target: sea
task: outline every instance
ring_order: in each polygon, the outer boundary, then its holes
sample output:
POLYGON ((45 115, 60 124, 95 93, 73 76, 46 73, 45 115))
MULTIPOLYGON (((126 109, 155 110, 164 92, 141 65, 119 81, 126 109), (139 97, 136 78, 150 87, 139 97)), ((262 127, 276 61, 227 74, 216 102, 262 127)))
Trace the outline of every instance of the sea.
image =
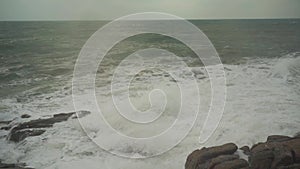
MULTIPOLYGON (((191 49, 177 40, 167 36, 149 33, 130 37, 114 45, 105 56, 96 73, 95 82, 95 93, 98 105, 102 108, 103 116, 114 129, 130 137, 146 138, 160 134, 175 122, 181 105, 181 97, 178 80, 174 79, 165 69, 171 70, 174 75, 186 80, 184 86, 189 88, 191 78, 196 80, 201 97, 200 114, 195 120, 193 127, 181 141, 169 150, 159 154, 156 145, 143 145, 131 146, 118 139, 108 140, 109 148, 105 149, 95 143, 92 138, 103 137, 102 124, 98 125, 93 113, 81 118, 87 126, 83 127, 78 119, 71 119, 65 122, 58 123, 39 136, 29 137, 18 143, 11 142, 7 139, 10 131, 0 130, 0 160, 7 163, 24 163, 35 168, 46 169, 80 169, 84 168, 97 169, 130 169, 134 168, 183 169, 187 155, 196 149, 233 142, 239 146, 250 145, 267 140, 267 136, 274 134, 292 136, 300 132, 300 19, 250 19, 248 20, 193 20, 189 21, 201 30, 211 42, 219 55, 226 80, 226 98, 223 113, 217 127, 205 142, 200 142, 199 137, 204 124, 206 115, 211 106, 212 88, 207 71, 215 65, 210 65, 206 67, 191 49), (161 115, 162 119, 153 121, 154 124, 137 124, 119 115, 111 99, 112 95, 120 96, 118 102, 122 103, 125 91, 124 86, 130 76, 124 76, 133 72, 137 72, 130 81, 128 88, 132 106, 142 112, 152 107, 154 112, 160 108, 155 109, 155 104, 160 104, 162 95, 153 100, 151 93, 157 89, 166 91, 167 102, 161 115), (181 59, 192 72, 187 72, 177 64, 177 60, 168 59, 164 54, 146 58, 136 53, 129 64, 121 61, 129 55, 140 49, 155 48, 167 50, 181 59), (154 61, 158 66, 139 71, 141 63, 150 63, 154 61), (124 75, 113 81, 114 74, 121 63, 124 75), (113 83, 114 90, 110 90, 113 83), (124 156, 119 156, 118 152, 124 156), (110 153, 112 149, 114 154, 110 153)), ((0 25, 0 121, 8 121, 12 120, 11 124, 16 125, 22 122, 40 118, 46 118, 58 113, 71 112, 75 111, 73 96, 74 92, 73 87, 74 69, 81 50, 85 43, 97 30, 106 25, 110 21, 26 21, 6 22, 2 21, 0 25), (21 119, 22 114, 30 115, 30 119, 21 119)), ((174 136, 180 135, 187 129, 183 127, 172 134, 174 136)), ((193 94, 184 98, 186 102, 193 102, 193 94)), ((166 140, 160 145, 168 145, 170 140, 166 140)), ((127 105, 120 105, 128 112, 127 105)), ((188 108, 183 110, 189 112, 188 108)))

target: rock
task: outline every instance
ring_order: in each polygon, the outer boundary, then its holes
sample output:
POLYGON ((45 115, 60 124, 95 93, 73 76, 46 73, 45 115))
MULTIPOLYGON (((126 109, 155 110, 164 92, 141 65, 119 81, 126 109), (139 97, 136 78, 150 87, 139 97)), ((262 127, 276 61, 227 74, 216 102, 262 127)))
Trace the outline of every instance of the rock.
POLYGON ((0 121, 0 126, 2 124, 6 124, 6 125, 12 122, 12 120, 8 120, 10 121, 0 121))
POLYGON ((244 146, 239 149, 242 150, 245 155, 250 155, 250 148, 248 146, 244 146))
POLYGON ((275 135, 277 136, 269 136, 266 143, 260 143, 256 145, 251 148, 251 154, 249 160, 251 167, 255 168, 256 169, 273 169, 277 168, 281 166, 287 166, 295 163, 299 163, 300 161, 300 138, 293 138, 285 136, 281 136, 275 135))
POLYGON ((21 114, 21 118, 30 118, 31 116, 27 114, 23 114, 22 116, 21 114))
POLYGON ((29 129, 27 130, 17 130, 11 133, 10 138, 9 136, 9 140, 15 142, 19 142, 30 136, 37 136, 42 134, 47 130, 35 129, 29 129))
POLYGON ((284 145, 290 148, 292 152, 293 156, 295 162, 300 163, 300 138, 298 137, 294 137, 296 138, 293 138, 287 141, 281 143, 284 145))
POLYGON ((228 155, 232 154, 237 150, 237 146, 236 145, 232 143, 228 143, 221 146, 206 148, 205 147, 200 150, 196 150, 189 155, 186 161, 185 166, 186 169, 194 169, 201 164, 208 162, 211 159, 216 157, 220 155, 228 155))
POLYGON ((20 164, 10 164, 2 163, 0 160, 0 169, 2 168, 9 169, 32 169, 34 168, 25 167, 26 165, 22 163, 20 164))
POLYGON ((291 137, 279 135, 270 135, 272 136, 268 136, 267 141, 268 142, 278 142, 285 141, 291 139, 291 137))
POLYGON ((239 168, 249 167, 249 165, 247 161, 243 159, 237 159, 230 161, 226 161, 215 166, 213 169, 241 169, 239 168))
POLYGON ((268 137, 266 142, 254 144, 250 150, 248 146, 244 146, 240 148, 248 157, 249 164, 246 160, 242 159, 237 155, 232 155, 237 149, 236 145, 232 143, 229 143, 222 146, 213 147, 196 150, 188 156, 187 160, 185 165, 186 169, 251 169, 300 169, 300 137, 298 136, 293 137, 278 135, 272 135, 268 137))
POLYGON ((270 168, 272 164, 273 158, 274 160, 274 155, 272 151, 270 150, 263 150, 265 151, 252 152, 249 158, 249 162, 251 167, 255 169, 270 169, 270 168))
POLYGON ((50 118, 42 119, 30 120, 32 121, 22 123, 12 129, 13 130, 18 130, 32 128, 43 128, 52 127, 54 123, 56 123, 60 122, 65 121, 71 116, 75 113, 73 112, 69 113, 66 113, 56 114, 52 117, 50 118))
MULTIPOLYGON (((8 130, 11 128, 10 134, 9 135, 8 140, 15 142, 17 142, 21 141, 30 136, 37 136, 43 134, 46 130, 40 128, 47 128, 51 127, 56 123, 62 122, 67 120, 72 116, 74 116, 76 112, 71 112, 69 113, 64 113, 56 114, 49 118, 32 120, 27 122, 21 123, 14 127, 10 126, 6 126, 5 128, 2 128, 8 130)), ((78 117, 82 117, 87 115, 88 113, 89 115, 88 111, 81 111, 81 115, 78 117)))
POLYGON ((217 157, 212 159, 209 163, 208 166, 208 168, 213 168, 217 165, 226 161, 230 161, 232 160, 239 159, 239 156, 237 155, 221 155, 217 157))
POLYGON ((286 166, 294 163, 292 151, 289 147, 282 145, 277 145, 279 146, 275 147, 274 146, 273 153, 275 157, 272 163, 271 169, 272 168, 276 168, 278 166, 286 166))
POLYGON ((285 166, 281 166, 276 169, 300 169, 300 164, 292 164, 294 165, 285 166))
POLYGON ((185 165, 185 169, 196 169, 197 165, 199 165, 201 163, 199 159, 200 155, 201 157, 201 152, 200 150, 196 150, 194 151, 190 154, 188 155, 185 165))

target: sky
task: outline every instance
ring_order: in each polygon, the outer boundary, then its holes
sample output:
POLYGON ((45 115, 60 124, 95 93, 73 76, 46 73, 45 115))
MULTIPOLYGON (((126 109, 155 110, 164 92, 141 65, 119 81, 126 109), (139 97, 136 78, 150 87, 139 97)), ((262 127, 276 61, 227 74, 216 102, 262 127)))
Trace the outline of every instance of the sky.
POLYGON ((169 13, 187 19, 242 19, 265 18, 300 18, 300 0, 0 0, 0 20, 4 21, 11 20, 110 20, 118 18, 125 15, 142 12, 160 12, 169 13))

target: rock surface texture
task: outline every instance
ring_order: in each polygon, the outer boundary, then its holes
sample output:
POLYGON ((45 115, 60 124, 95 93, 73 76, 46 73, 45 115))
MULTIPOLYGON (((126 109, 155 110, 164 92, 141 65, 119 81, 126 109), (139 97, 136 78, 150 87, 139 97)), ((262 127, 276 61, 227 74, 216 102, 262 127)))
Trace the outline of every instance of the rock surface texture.
POLYGON ((254 144, 249 150, 249 146, 244 146, 240 148, 244 155, 248 156, 248 159, 243 159, 239 156, 237 151, 238 147, 232 143, 228 143, 220 146, 205 148, 198 150, 193 151, 187 158, 185 165, 185 169, 300 169, 300 139, 299 135, 294 137, 283 136, 279 135, 273 135, 268 137, 266 142, 254 144))

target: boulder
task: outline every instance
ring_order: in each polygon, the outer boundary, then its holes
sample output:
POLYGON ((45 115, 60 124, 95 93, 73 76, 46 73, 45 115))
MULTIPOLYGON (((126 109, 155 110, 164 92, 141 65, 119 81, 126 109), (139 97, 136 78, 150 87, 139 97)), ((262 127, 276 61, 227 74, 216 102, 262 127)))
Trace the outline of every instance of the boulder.
POLYGON ((203 148, 199 150, 196 150, 188 156, 187 160, 185 165, 186 169, 300 169, 300 138, 298 135, 294 137, 285 136, 279 135, 272 135, 268 137, 266 142, 257 143, 250 148, 248 146, 244 146, 240 148, 248 157, 248 162, 245 160, 240 158, 237 154, 233 154, 237 149, 236 145, 232 143, 225 144, 221 146, 212 147, 208 148, 203 148))
POLYGON ((286 141, 291 139, 292 138, 288 136, 276 135, 272 135, 267 137, 267 142, 277 142, 286 141))
POLYGON ((232 154, 237 151, 237 146, 233 143, 228 143, 223 145, 214 147, 206 148, 205 147, 199 150, 196 150, 189 155, 185 164, 185 168, 188 169, 196 169, 197 166, 199 166, 204 163, 208 163, 211 159, 221 155, 228 155, 232 154))
POLYGON ((286 136, 273 135, 268 137, 267 142, 254 145, 251 149, 250 157, 249 158, 249 162, 252 168, 259 169, 275 169, 282 166, 289 166, 293 164, 298 163, 300 162, 300 138, 294 137, 296 138, 293 138, 286 136))
POLYGON ((236 160, 226 161, 221 163, 215 166, 213 169, 239 169, 247 167, 249 167, 249 165, 247 161, 243 159, 234 159, 236 160))
POLYGON ((239 159, 239 156, 237 155, 221 155, 217 157, 212 159, 211 160, 208 165, 208 168, 211 169, 212 169, 217 165, 226 161, 230 161, 234 160, 239 159))

